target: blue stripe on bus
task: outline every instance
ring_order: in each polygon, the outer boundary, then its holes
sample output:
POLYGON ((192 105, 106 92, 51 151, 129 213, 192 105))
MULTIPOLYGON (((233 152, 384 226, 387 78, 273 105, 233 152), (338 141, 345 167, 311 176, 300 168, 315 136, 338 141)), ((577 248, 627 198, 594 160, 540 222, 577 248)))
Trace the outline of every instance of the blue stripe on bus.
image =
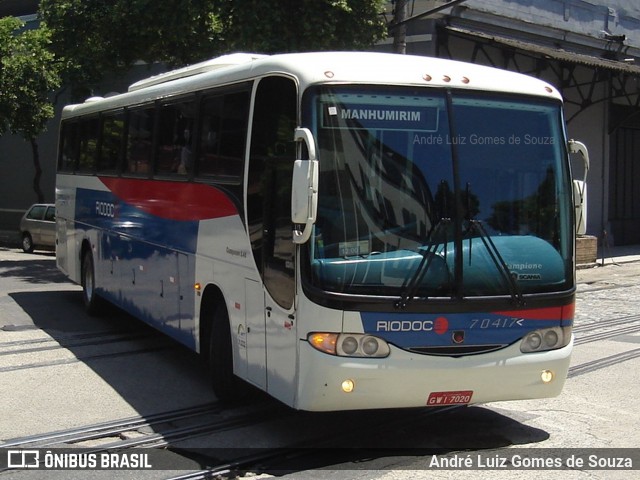
POLYGON ((557 308, 557 318, 538 318, 534 315, 527 317, 526 312, 521 316, 498 312, 459 313, 449 314, 426 314, 361 312, 361 316, 365 332, 379 337, 401 348, 441 347, 454 345, 453 332, 464 331, 464 345, 504 345, 511 344, 520 339, 527 333, 533 330, 562 325, 561 308, 557 308))
POLYGON ((153 215, 123 201, 110 192, 78 188, 76 192, 76 207, 75 218, 81 228, 96 228, 144 242, 163 246, 188 253, 195 253, 197 245, 197 240, 199 221, 174 220, 153 215))

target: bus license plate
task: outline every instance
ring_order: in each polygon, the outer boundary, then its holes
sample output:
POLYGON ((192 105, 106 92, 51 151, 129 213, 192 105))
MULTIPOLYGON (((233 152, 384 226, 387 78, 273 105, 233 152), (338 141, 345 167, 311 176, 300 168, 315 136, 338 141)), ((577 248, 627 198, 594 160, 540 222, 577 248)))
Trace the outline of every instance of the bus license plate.
POLYGON ((473 395, 473 391, 449 391, 445 392, 431 392, 427 401, 427 406, 464 405, 469 404, 473 395))

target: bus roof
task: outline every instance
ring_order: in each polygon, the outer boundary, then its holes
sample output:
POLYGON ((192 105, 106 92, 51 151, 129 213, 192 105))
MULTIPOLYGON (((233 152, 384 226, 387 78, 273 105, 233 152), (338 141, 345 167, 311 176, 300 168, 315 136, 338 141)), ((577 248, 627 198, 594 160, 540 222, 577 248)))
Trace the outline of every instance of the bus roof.
POLYGON ((93 97, 81 104, 68 106, 64 108, 63 118, 149 102, 155 99, 167 98, 190 92, 258 78, 271 74, 282 74, 294 77, 303 91, 312 84, 344 84, 348 83, 386 85, 403 85, 441 87, 530 95, 561 100, 561 95, 553 86, 536 78, 513 72, 469 63, 431 57, 368 52, 317 52, 284 54, 268 56, 256 54, 235 54, 227 55, 142 80, 133 84, 127 93, 115 95, 107 98, 93 97))

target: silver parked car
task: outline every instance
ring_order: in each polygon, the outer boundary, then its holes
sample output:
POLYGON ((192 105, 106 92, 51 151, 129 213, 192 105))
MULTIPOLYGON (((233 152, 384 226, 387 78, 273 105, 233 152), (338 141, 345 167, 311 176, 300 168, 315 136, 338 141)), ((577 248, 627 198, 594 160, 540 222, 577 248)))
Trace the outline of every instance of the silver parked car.
POLYGON ((20 231, 22 247, 25 252, 31 253, 35 247, 40 247, 49 249, 55 247, 56 212, 54 204, 33 204, 23 216, 20 222, 20 231))

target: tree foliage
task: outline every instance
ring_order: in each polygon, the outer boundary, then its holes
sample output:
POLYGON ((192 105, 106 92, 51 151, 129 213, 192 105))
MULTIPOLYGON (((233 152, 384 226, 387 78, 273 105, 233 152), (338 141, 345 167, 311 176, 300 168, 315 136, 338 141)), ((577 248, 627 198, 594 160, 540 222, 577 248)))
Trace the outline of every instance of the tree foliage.
POLYGON ((282 0, 267 2, 260 0, 229 0, 220 2, 220 17, 223 21, 226 46, 229 50, 246 50, 267 53, 321 50, 350 50, 367 48, 384 37, 386 31, 384 19, 381 14, 385 2, 378 0, 282 0))
POLYGON ((45 127, 48 120, 54 116, 53 106, 49 100, 49 94, 59 87, 58 71, 53 54, 48 50, 49 32, 45 29, 19 31, 25 26, 15 17, 0 18, 0 133, 8 130, 27 139, 37 136, 45 127))
POLYGON ((385 1, 379 0, 253 0, 40 0, 40 16, 53 33, 52 49, 63 62, 66 82, 76 90, 76 97, 87 93, 77 91, 79 87, 91 87, 99 83, 105 73, 119 73, 125 71, 136 61, 167 63, 170 67, 184 65, 233 51, 250 51, 260 53, 290 52, 295 51, 360 49, 368 47, 385 35, 385 25, 381 13, 385 1))
POLYGON ((39 14, 43 22, 52 32, 52 50, 62 60, 65 84, 70 85, 76 97, 87 93, 78 89, 89 89, 99 83, 106 73, 118 74, 127 70, 137 61, 153 62, 160 61, 172 66, 182 65, 204 57, 210 52, 220 49, 220 26, 210 0, 41 0, 39 14))
POLYGON ((35 173, 33 185, 39 202, 43 202, 43 195, 39 185, 41 171, 36 137, 46 128, 46 122, 54 116, 54 108, 48 96, 61 85, 57 65, 54 60, 54 56, 48 48, 50 40, 50 32, 45 28, 33 30, 25 30, 22 22, 12 17, 0 18, 0 135, 7 131, 21 136, 31 144, 35 173))
POLYGON ((63 85, 70 87, 74 99, 84 99, 106 74, 120 74, 126 71, 137 61, 166 63, 170 67, 180 66, 234 51, 265 53, 322 50, 366 49, 386 34, 382 15, 384 0, 250 0, 40 0, 39 13, 42 25, 37 29, 26 29, 19 20, 9 17, 0 19, 0 134, 8 131, 21 136, 31 143, 36 174, 33 185, 40 202, 43 196, 39 188, 40 168, 36 138, 44 129, 55 110, 47 97, 59 88, 61 74, 63 85))

